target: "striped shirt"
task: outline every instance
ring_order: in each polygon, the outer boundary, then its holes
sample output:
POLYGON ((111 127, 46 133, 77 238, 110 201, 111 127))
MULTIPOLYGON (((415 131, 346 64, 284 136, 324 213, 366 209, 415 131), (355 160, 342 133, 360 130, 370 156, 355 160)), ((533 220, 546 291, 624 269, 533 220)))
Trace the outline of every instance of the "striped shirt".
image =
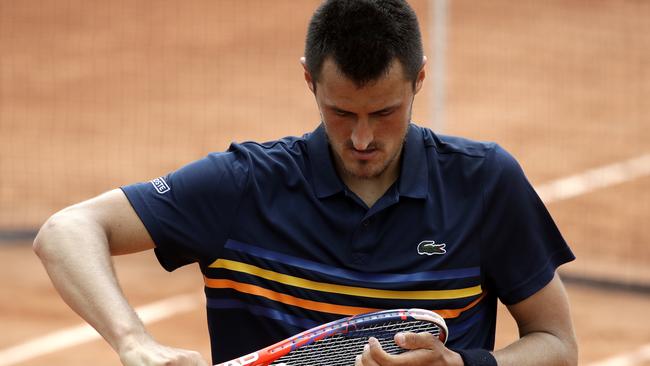
POLYGON ((323 126, 301 137, 290 137, 262 144, 250 142, 232 145, 227 152, 211 154, 163 177, 122 188, 154 240, 159 261, 168 271, 198 261, 204 278, 208 319, 214 363, 222 362, 266 346, 311 327, 346 316, 383 309, 416 307, 434 310, 445 318, 449 327, 448 347, 493 349, 497 298, 509 305, 534 294, 551 280, 556 267, 575 258, 515 160, 497 144, 477 142, 455 137, 437 135, 411 123, 405 140, 399 178, 370 209, 341 182, 334 168, 323 126))

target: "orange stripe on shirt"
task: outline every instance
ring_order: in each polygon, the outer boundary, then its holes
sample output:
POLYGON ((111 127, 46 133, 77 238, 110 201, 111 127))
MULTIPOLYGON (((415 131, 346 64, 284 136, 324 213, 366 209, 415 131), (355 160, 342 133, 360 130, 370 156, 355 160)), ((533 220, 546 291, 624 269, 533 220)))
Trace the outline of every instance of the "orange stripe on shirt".
MULTIPOLYGON (((204 277, 206 287, 213 288, 226 288, 233 289, 240 292, 262 297, 285 304, 300 307, 305 309, 348 316, 353 315, 357 315, 386 309, 379 309, 339 305, 319 302, 300 298, 266 289, 255 285, 242 283, 230 280, 220 279, 212 279, 204 277)), ((487 295, 484 291, 481 296, 463 308, 455 309, 447 309, 433 310, 444 318, 449 319, 457 318, 464 312, 474 307, 487 295)))
POLYGON ((465 307, 458 309, 450 309, 432 310, 437 313, 441 316, 446 319, 450 319, 459 317, 462 313, 474 307, 486 296, 486 292, 483 292, 480 297, 473 301, 465 307))
POLYGON ((269 290, 255 285, 241 283, 229 280, 217 279, 212 279, 205 277, 205 285, 210 288, 230 288, 241 292, 264 297, 276 301, 286 304, 296 306, 307 309, 312 310, 343 315, 356 315, 370 312, 379 311, 379 309, 356 307, 323 303, 299 298, 269 290))

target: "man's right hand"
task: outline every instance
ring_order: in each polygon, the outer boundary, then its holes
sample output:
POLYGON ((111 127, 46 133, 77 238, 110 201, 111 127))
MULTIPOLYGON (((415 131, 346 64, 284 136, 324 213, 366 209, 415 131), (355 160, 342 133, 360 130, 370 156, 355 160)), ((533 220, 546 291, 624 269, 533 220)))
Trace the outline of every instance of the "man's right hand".
POLYGON ((197 365, 204 366, 209 365, 199 353, 167 347, 158 343, 147 333, 143 324, 125 297, 120 287, 112 265, 111 255, 129 254, 154 248, 154 242, 122 191, 117 189, 70 207, 54 215, 44 224, 34 242, 34 250, 42 261, 55 287, 69 306, 98 331, 118 354, 122 363, 129 366, 146 366, 163 365, 174 366, 197 365))
POLYGON ((143 342, 131 342, 122 346, 118 351, 121 361, 124 366, 207 366, 210 364, 205 361, 200 353, 192 351, 165 346, 158 343, 152 339, 148 339, 143 342))

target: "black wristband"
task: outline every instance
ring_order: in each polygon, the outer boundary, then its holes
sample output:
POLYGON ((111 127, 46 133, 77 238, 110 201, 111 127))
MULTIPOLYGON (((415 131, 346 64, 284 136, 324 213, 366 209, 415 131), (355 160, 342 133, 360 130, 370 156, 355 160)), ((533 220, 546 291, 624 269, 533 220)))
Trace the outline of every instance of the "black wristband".
POLYGON ((470 349, 468 350, 453 350, 458 353, 459 353, 463 361, 465 366, 498 366, 496 360, 492 354, 488 351, 483 349, 470 349))

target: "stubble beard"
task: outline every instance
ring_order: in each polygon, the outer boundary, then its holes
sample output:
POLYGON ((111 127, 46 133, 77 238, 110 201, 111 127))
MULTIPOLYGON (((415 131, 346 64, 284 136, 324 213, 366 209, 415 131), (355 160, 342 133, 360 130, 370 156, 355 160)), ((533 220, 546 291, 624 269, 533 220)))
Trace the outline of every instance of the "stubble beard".
MULTIPOLYGON (((376 162, 362 161, 357 160, 349 162, 346 162, 339 154, 335 152, 337 161, 339 159, 339 166, 341 166, 345 175, 356 179, 365 180, 372 180, 380 177, 387 171, 390 166, 398 160, 400 156, 405 143, 407 127, 402 137, 401 142, 397 149, 392 154, 392 155, 383 161, 376 162), (378 164, 374 168, 372 164, 378 164)), ((343 149, 354 149, 352 141, 347 141, 344 145, 343 149)), ((385 152, 382 145, 370 145, 370 148, 377 149, 382 152, 385 152)))
MULTIPOLYGON (((409 110, 406 129, 405 127, 399 146, 390 157, 383 162, 380 162, 380 167, 365 174, 361 174, 357 171, 352 170, 346 163, 342 156, 334 148, 334 146, 327 133, 326 135, 331 152, 334 158, 338 161, 338 165, 344 174, 355 179, 366 180, 370 180, 378 178, 384 174, 391 164, 401 157, 401 154, 404 147, 412 115, 412 109, 414 96, 413 96, 409 110)), ((349 149, 354 149, 353 141, 349 140, 342 144, 342 151, 349 149)), ((364 161, 355 161, 351 164, 358 164, 362 166, 371 164, 370 162, 364 161)), ((383 146, 372 143, 369 147, 378 148, 381 152, 383 146)), ((322 114, 321 115, 321 121, 323 121, 322 114)))

